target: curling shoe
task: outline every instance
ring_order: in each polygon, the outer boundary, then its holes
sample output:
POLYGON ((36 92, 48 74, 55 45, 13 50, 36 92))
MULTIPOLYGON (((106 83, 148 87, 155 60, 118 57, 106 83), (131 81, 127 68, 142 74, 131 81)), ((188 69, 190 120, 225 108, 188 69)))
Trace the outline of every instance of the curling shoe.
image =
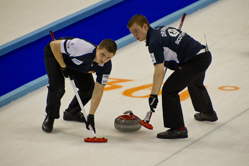
POLYGON ((157 134, 157 138, 166 139, 171 139, 184 138, 188 138, 188 132, 186 126, 185 128, 181 130, 177 129, 170 129, 164 132, 159 133, 157 134))
POLYGON ((42 130, 46 132, 51 133, 53 129, 54 119, 55 118, 51 118, 47 115, 42 125, 42 130))
POLYGON ((86 122, 84 115, 82 112, 77 113, 74 115, 68 112, 69 111, 64 111, 64 114, 63 119, 67 121, 73 121, 82 122, 86 122))
POLYGON ((218 120, 218 116, 217 118, 216 112, 214 112, 211 114, 197 113, 194 115, 194 119, 198 121, 207 121, 214 122, 218 120))

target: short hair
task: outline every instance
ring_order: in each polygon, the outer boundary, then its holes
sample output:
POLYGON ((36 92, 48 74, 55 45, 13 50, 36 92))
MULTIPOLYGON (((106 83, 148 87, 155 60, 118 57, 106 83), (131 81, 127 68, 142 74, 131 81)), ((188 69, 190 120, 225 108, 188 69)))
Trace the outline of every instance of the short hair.
POLYGON ((140 14, 136 14, 138 15, 133 16, 129 21, 127 25, 128 29, 129 28, 135 23, 141 27, 145 24, 149 25, 147 26, 150 27, 150 25, 146 17, 140 14))
POLYGON ((115 43, 116 42, 110 39, 104 39, 104 41, 103 39, 99 45, 99 49, 104 49, 105 48, 108 52, 113 53, 114 53, 114 56, 117 50, 117 44, 115 43))

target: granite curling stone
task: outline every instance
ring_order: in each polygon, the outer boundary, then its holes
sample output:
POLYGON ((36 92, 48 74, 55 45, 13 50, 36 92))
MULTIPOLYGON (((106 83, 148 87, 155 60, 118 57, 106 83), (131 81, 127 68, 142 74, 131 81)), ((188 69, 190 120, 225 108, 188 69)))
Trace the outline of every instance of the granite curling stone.
POLYGON ((122 115, 116 118, 114 122, 114 125, 117 130, 125 132, 131 132, 139 130, 141 128, 141 124, 139 123, 141 119, 139 118, 135 115, 133 113, 131 110, 129 110, 123 113, 125 115, 122 115))

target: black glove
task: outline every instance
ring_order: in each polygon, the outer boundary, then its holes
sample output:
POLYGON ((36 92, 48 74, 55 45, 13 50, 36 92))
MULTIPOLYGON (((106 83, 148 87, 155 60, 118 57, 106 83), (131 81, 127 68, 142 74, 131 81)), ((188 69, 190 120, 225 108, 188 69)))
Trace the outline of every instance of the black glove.
POLYGON ((157 107, 158 101, 158 99, 157 95, 153 95, 151 94, 148 100, 149 100, 149 105, 152 112, 156 112, 155 111, 154 109, 157 107))
POLYGON ((61 68, 62 73, 64 76, 64 77, 68 78, 68 77, 72 78, 71 71, 70 73, 70 68, 66 66, 65 68, 61 68))
POLYGON ((90 124, 92 128, 95 133, 96 133, 95 129, 94 116, 95 115, 89 114, 87 118, 86 124, 86 128, 89 130, 90 130, 89 126, 90 124))

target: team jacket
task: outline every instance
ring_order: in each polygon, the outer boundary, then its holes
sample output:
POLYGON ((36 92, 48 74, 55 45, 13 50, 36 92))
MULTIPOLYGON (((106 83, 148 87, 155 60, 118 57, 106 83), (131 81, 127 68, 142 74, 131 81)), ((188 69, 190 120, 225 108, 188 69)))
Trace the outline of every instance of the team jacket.
POLYGON ((178 29, 171 27, 164 26, 160 26, 153 29, 150 27, 147 33, 146 44, 150 53, 152 60, 152 61, 154 65, 162 63, 164 63, 164 66, 172 70, 175 70, 179 64, 184 63, 191 59, 194 56, 202 49, 205 47, 202 45, 187 34, 178 29))
POLYGON ((61 42, 61 50, 65 63, 71 68, 75 70, 77 70, 84 73, 92 73, 96 72, 96 81, 101 84, 105 85, 107 83, 109 76, 111 72, 112 66, 111 60, 106 63, 102 65, 100 65, 94 62, 93 61, 96 55, 96 50, 97 46, 94 44, 90 42, 83 39, 75 38, 60 38, 61 42))

